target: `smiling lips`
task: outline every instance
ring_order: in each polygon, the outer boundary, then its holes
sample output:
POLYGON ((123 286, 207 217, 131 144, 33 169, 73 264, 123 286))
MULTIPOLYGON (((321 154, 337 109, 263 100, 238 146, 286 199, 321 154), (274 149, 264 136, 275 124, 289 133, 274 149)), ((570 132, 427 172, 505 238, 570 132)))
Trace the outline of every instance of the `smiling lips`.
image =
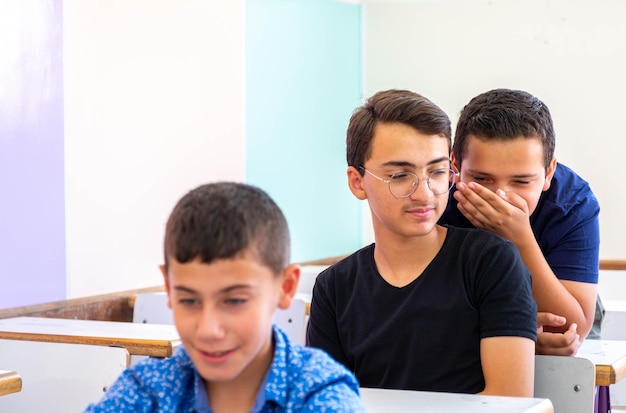
POLYGON ((234 352, 234 350, 221 351, 213 352, 206 352, 198 349, 200 355, 205 362, 213 364, 221 363, 227 360, 234 352))

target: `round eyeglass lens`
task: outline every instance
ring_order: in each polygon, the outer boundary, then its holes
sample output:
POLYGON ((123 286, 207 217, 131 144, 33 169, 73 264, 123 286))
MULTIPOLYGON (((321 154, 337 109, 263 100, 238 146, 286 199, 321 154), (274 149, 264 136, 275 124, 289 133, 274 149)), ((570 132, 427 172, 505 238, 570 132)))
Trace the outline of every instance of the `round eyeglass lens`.
POLYGON ((428 183, 430 188, 433 193, 437 195, 445 193, 449 191, 453 184, 454 180, 454 172, 449 169, 442 169, 433 171, 429 176, 428 183))
MULTIPOLYGON (((418 187, 420 178, 418 178, 415 174, 407 172, 403 172, 392 175, 389 181, 389 190, 396 198, 403 198, 412 195, 418 187)), ((436 195, 440 195, 449 191, 454 182, 454 172, 450 169, 439 169, 430 173, 427 179, 425 179, 430 190, 436 195)))

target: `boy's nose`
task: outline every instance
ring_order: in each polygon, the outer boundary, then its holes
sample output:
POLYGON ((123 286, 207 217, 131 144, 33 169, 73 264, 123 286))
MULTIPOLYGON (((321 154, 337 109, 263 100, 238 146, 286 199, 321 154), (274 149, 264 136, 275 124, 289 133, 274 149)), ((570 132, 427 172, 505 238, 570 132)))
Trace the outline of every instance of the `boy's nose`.
POLYGON ((214 340, 224 338, 225 334, 225 330, 223 322, 219 314, 215 311, 208 310, 204 310, 197 326, 197 333, 198 337, 207 340, 214 340))
POLYGON ((410 196, 410 199, 415 200, 424 199, 428 199, 434 195, 430 188, 428 184, 427 179, 418 179, 415 190, 410 196))

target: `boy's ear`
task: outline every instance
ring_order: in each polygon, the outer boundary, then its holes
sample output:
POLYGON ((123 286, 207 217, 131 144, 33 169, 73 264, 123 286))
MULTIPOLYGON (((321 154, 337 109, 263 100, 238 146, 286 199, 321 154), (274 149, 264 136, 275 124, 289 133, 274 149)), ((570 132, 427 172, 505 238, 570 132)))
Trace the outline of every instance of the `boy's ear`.
POLYGON ((460 171, 456 157, 455 158, 454 153, 451 153, 450 157, 451 163, 451 167, 456 174, 459 174, 460 172, 460 171))
POLYGON ((542 190, 545 191, 549 189, 551 185, 551 181, 553 177, 556 170, 556 168, 557 162, 556 157, 553 157, 548 168, 546 172, 546 176, 542 190))
POLYGON ((363 186, 363 178, 357 169, 353 166, 349 166, 347 170, 347 175, 349 188, 355 197, 360 200, 364 200, 367 198, 367 194, 363 186))
POLYGON ((167 304, 170 309, 172 308, 171 303, 170 286, 169 279, 165 265, 160 265, 159 267, 163 276, 164 280, 165 290, 167 294, 167 304))
POLYGON ((300 267, 296 264, 291 264, 284 270, 280 277, 281 281, 280 297, 278 305, 278 308, 282 309, 286 309, 290 307, 294 296, 296 294, 301 271, 300 267))

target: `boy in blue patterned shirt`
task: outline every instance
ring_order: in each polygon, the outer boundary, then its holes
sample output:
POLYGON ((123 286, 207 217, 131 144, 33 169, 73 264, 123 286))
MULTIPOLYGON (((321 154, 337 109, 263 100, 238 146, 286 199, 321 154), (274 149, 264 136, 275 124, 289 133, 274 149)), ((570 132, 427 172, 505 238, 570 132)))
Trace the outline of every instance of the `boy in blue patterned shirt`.
POLYGON ((289 263, 290 239, 286 219, 277 205, 264 191, 246 184, 221 182, 201 186, 187 193, 176 205, 167 222, 164 245, 165 263, 161 268, 175 323, 183 344, 170 359, 147 359, 126 370, 108 391, 99 403, 88 407, 86 412, 191 412, 204 413, 332 411, 337 412, 364 412, 355 376, 320 350, 292 344, 286 334, 271 323, 275 310, 289 308, 295 294, 300 274, 299 266, 289 263))

